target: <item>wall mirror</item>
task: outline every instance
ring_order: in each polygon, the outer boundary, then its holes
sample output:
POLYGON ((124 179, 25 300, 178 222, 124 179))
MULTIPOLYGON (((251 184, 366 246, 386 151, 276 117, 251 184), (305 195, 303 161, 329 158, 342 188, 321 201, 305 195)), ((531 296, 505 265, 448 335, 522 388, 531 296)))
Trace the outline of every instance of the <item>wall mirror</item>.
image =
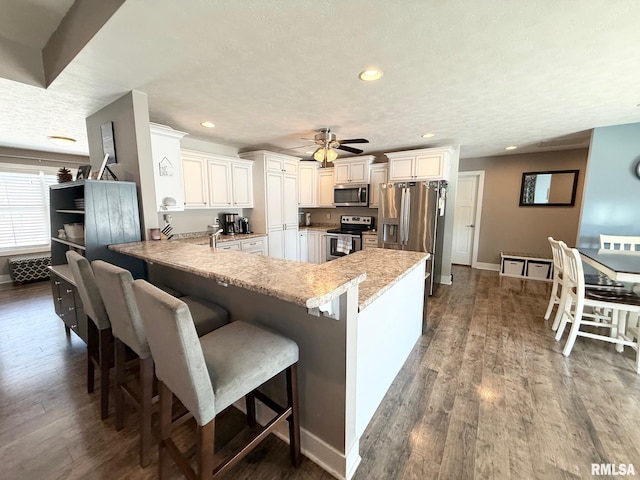
POLYGON ((573 206, 575 202, 578 176, 579 170, 564 170, 560 171, 523 172, 520 196, 520 206, 573 206))

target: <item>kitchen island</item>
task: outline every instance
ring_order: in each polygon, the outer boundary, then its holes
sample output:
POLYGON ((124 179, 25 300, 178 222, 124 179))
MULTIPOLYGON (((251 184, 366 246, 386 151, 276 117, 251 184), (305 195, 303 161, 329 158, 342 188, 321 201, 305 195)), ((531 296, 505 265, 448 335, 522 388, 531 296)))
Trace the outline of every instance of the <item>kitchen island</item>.
MULTIPOLYGON (((148 261, 150 281, 170 287, 181 292, 207 298, 227 308, 233 320, 241 320, 266 326, 287 336, 297 342, 300 348, 299 375, 302 453, 339 478, 352 478, 360 461, 359 440, 377 407, 421 334, 425 270, 428 254, 377 249, 361 251, 321 265, 310 264, 237 252, 212 249, 207 246, 171 241, 149 241, 110 246, 112 250, 148 261)), ((278 400, 284 401, 283 378, 265 387, 266 392, 278 400)), ((268 422, 265 410, 258 408, 258 418, 268 422)), ((278 433, 281 438, 288 438, 285 431, 278 433)), ((244 401, 235 405, 244 410, 244 401)))

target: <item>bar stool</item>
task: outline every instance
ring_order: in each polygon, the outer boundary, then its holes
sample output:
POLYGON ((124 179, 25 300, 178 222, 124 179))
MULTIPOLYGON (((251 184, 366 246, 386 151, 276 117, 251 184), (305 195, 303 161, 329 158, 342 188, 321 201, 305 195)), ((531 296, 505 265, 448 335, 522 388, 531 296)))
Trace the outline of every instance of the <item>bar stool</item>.
POLYGON ((239 321, 232 322, 198 339, 187 305, 143 280, 135 280, 133 289, 155 364, 160 387, 160 412, 159 479, 167 479, 168 458, 171 458, 188 478, 202 480, 223 475, 244 457, 282 421, 288 420, 291 461, 294 466, 299 465, 300 447, 297 381, 298 346, 294 341, 254 325, 239 321), (276 412, 276 416, 263 429, 252 435, 248 443, 234 452, 230 459, 213 468, 215 421, 217 414, 242 397, 246 397, 249 426, 255 425, 255 397, 276 412), (176 395, 193 415, 198 426, 197 457, 197 471, 193 470, 171 438, 171 413, 172 393, 176 395), (288 405, 283 408, 256 389, 282 371, 286 371, 288 405))
POLYGON ((66 254, 67 261, 72 272, 85 312, 90 319, 87 323, 87 389, 89 394, 94 391, 94 373, 96 365, 100 370, 100 397, 101 419, 105 420, 108 416, 109 394, 109 371, 113 358, 111 325, 99 290, 96 284, 94 274, 88 260, 74 251, 68 250, 66 254))
POLYGON ((611 291, 586 291, 582 262, 578 249, 571 249, 562 243, 561 247, 563 255, 564 269, 564 288, 569 299, 562 306, 561 321, 555 339, 560 340, 567 322, 573 323, 563 351, 563 356, 569 356, 571 352, 577 337, 582 336, 617 344, 623 346, 629 346, 636 350, 636 373, 640 373, 640 361, 638 335, 637 331, 630 336, 623 324, 621 313, 640 313, 640 296, 629 292, 611 291), (585 307, 607 309, 612 312, 611 319, 585 320, 583 312, 585 307), (581 330, 582 325, 609 328, 611 332, 609 336, 581 330), (575 309, 571 307, 575 304, 575 309))
MULTIPOLYGON (((153 396, 154 364, 132 289, 133 278, 129 271, 101 260, 94 260, 92 264, 97 285, 103 298, 108 299, 105 306, 111 320, 115 346, 116 391, 115 424, 116 430, 121 430, 124 426, 125 397, 138 411, 140 418, 140 465, 144 467, 150 463, 151 431, 153 408, 153 396), (125 381, 126 346, 130 348, 139 358, 139 369, 140 389, 139 393, 129 387, 125 381)), ((206 334, 228 323, 228 311, 220 306, 191 296, 186 303, 198 313, 194 317, 197 331, 206 334)))

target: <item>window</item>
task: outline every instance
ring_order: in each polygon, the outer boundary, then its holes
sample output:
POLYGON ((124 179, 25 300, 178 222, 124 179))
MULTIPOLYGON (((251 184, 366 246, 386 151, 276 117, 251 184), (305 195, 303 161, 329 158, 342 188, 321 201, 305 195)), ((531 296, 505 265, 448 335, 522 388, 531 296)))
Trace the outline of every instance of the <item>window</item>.
POLYGON ((49 185, 57 183, 56 168, 52 167, 33 167, 22 165, 0 164, 0 252, 10 252, 33 249, 38 247, 42 249, 50 248, 49 185))

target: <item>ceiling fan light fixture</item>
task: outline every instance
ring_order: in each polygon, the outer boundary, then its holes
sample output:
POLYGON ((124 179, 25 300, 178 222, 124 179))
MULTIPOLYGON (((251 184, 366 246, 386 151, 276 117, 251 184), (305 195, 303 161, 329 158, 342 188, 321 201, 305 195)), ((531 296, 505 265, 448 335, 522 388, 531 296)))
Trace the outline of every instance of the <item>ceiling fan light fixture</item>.
POLYGON ((327 151, 326 158, 327 156, 327 161, 332 162, 337 159, 338 155, 338 153, 334 150, 330 148, 327 151))
POLYGON ((76 143, 76 139, 70 137, 53 135, 54 136, 49 136, 47 137, 50 142, 57 145, 61 146, 65 146, 70 145, 76 143))
POLYGON ((323 162, 325 158, 325 152, 324 148, 320 147, 314 152, 313 156, 315 160, 319 162, 323 162))
POLYGON ((380 70, 372 68, 363 71, 359 74, 359 78, 364 81, 374 81, 379 79, 383 76, 383 72, 380 70))

